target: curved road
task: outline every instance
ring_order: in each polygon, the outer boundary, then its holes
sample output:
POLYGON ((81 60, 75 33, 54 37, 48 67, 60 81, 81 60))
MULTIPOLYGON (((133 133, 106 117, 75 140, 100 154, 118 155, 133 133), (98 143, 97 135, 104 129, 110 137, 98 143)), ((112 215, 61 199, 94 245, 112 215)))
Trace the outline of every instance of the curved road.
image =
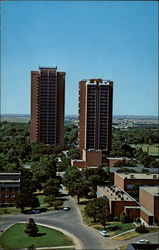
POLYGON ((27 222, 30 217, 34 218, 35 222, 38 223, 60 228, 65 230, 77 237, 82 243, 84 249, 93 249, 117 249, 119 246, 133 242, 135 242, 139 239, 144 238, 149 239, 153 243, 158 243, 158 233, 148 234, 140 236, 130 240, 122 241, 114 240, 109 238, 105 238, 99 235, 98 231, 89 227, 85 226, 82 222, 81 215, 77 206, 70 196, 66 196, 66 202, 63 204, 72 208, 68 211, 59 211, 47 212, 35 215, 33 214, 23 215, 25 214, 15 215, 7 215, 1 216, 0 227, 0 231, 4 230, 11 225, 18 222, 27 222))

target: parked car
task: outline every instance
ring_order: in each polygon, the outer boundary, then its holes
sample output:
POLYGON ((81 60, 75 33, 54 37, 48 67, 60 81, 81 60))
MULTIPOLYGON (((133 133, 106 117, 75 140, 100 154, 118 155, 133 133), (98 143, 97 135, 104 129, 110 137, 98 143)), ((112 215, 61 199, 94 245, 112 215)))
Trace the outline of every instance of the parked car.
POLYGON ((62 208, 64 209, 62 210, 66 211, 70 210, 70 207, 66 206, 62 208))
POLYGON ((136 242, 137 243, 141 243, 142 244, 146 243, 150 243, 149 240, 145 239, 141 239, 136 242))
POLYGON ((39 214, 40 212, 41 211, 37 210, 33 209, 35 210, 31 210, 26 213, 28 214, 39 214))
POLYGON ((109 237, 110 235, 107 231, 103 230, 98 232, 100 233, 99 234, 103 236, 104 237, 109 237))

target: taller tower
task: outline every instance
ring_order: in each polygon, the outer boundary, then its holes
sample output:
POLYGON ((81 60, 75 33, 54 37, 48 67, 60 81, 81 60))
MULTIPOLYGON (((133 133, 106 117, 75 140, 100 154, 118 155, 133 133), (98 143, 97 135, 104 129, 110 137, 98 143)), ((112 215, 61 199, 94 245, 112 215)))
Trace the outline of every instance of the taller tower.
POLYGON ((92 149, 96 150, 100 149, 104 152, 108 152, 111 148, 112 124, 112 108, 113 86, 113 82, 108 80, 96 79, 92 79, 88 80, 83 80, 79 82, 79 146, 81 153, 83 149, 92 149))
POLYGON ((65 72, 57 72, 57 68, 50 68, 40 67, 38 71, 31 71, 31 118, 30 139, 31 143, 34 142, 41 142, 45 144, 49 144, 54 146, 59 145, 63 147, 64 145, 64 108, 65 94, 64 96, 65 88, 65 72))

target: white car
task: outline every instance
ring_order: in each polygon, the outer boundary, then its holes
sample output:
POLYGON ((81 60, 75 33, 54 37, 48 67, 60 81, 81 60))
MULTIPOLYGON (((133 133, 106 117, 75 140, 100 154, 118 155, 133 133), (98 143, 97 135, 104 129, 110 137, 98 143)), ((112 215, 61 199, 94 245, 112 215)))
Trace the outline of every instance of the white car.
POLYGON ((99 234, 105 237, 109 237, 110 235, 107 231, 103 230, 98 232, 100 233, 99 234))
POLYGON ((64 209, 62 210, 66 211, 70 210, 70 207, 66 206, 62 208, 64 209))
POLYGON ((140 244, 149 243, 149 240, 145 239, 141 239, 136 242, 137 243, 142 243, 140 244))

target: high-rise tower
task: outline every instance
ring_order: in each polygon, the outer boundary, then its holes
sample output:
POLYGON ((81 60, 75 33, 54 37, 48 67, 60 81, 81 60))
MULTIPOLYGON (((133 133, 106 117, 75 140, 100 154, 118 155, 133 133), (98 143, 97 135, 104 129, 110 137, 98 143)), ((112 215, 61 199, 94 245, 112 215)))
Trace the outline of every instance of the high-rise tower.
POLYGON ((65 72, 57 72, 57 68, 50 68, 40 67, 38 71, 31 71, 31 118, 30 139, 31 143, 34 142, 41 142, 45 144, 49 144, 54 146, 59 145, 63 147, 64 145, 64 108, 65 94, 64 96, 65 88, 65 72))
POLYGON ((112 124, 112 106, 113 86, 113 82, 108 80, 96 79, 91 79, 89 80, 84 80, 80 81, 79 86, 79 146, 81 153, 83 149, 101 150, 108 153, 111 148, 112 124))

